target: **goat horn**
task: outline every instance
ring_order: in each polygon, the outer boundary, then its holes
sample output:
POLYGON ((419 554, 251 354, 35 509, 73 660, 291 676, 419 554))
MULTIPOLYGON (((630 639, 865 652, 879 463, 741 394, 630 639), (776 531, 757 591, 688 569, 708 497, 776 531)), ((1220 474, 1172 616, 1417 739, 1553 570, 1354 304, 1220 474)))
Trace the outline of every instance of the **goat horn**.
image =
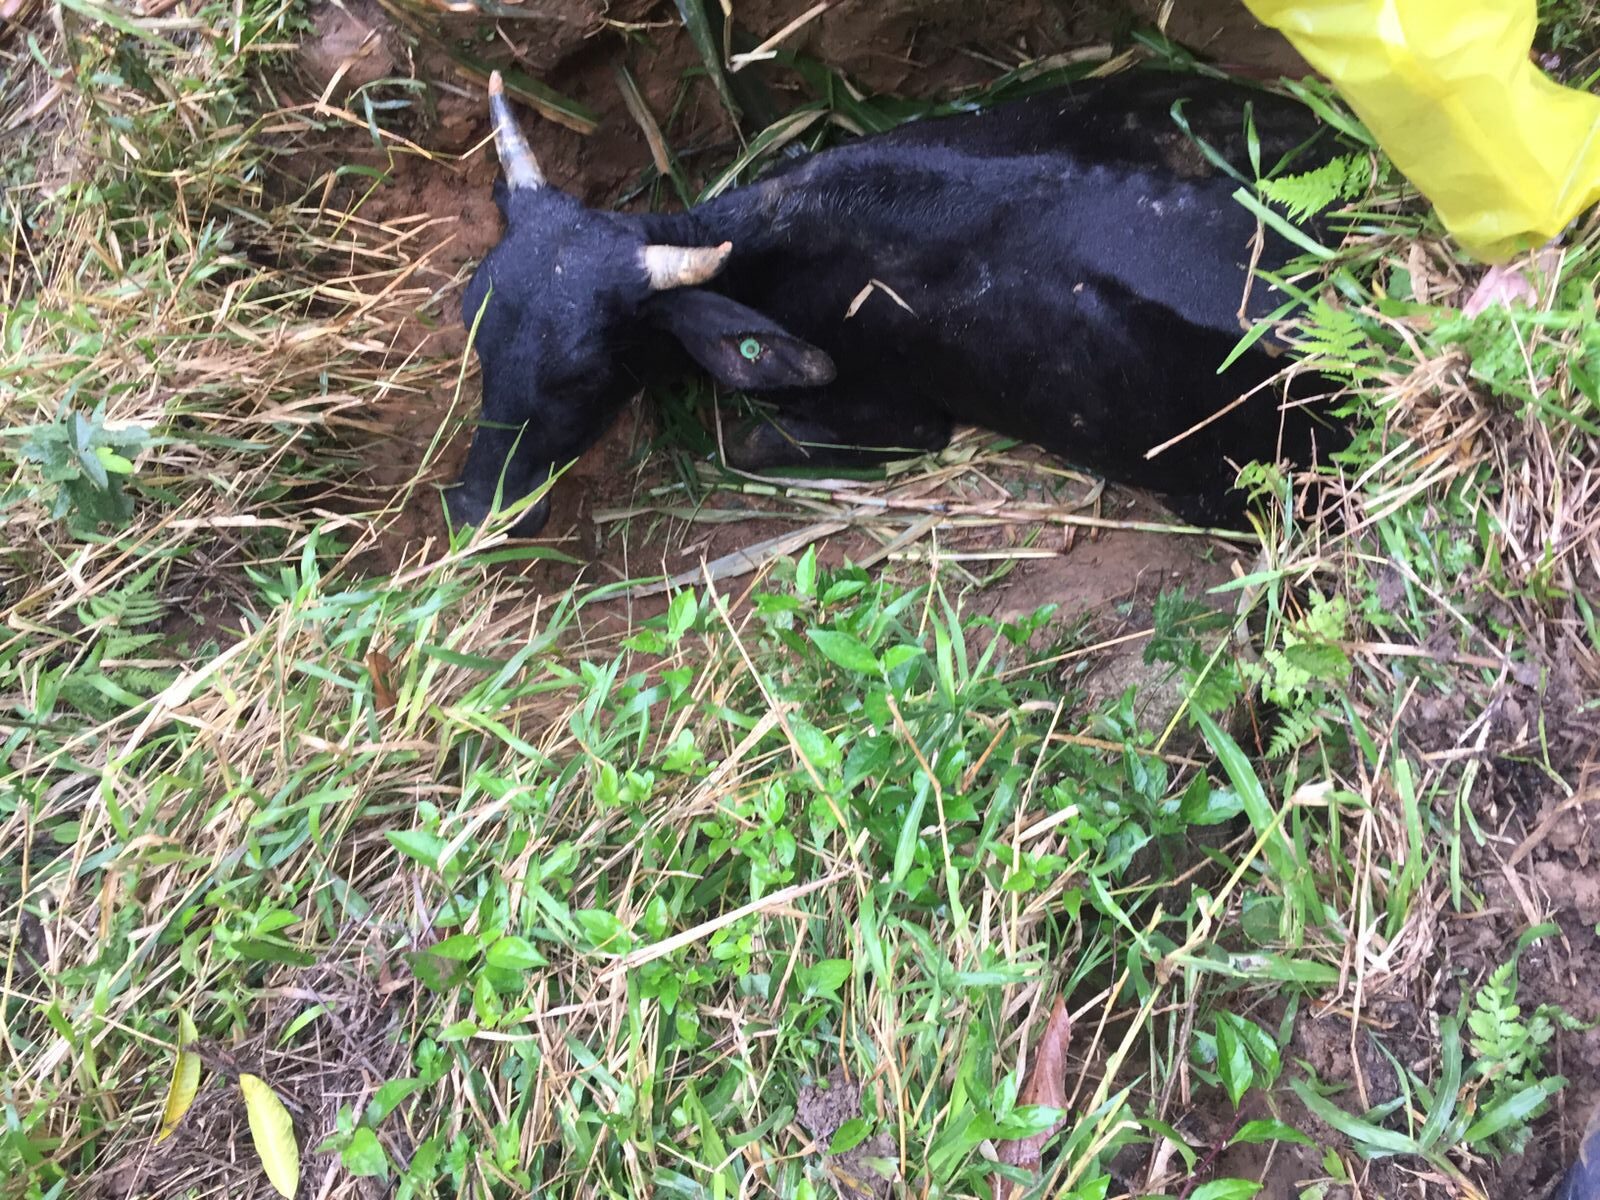
POLYGON ((489 77, 489 103, 497 154, 511 189, 538 189, 544 185, 545 180, 531 149, 504 96, 503 83, 500 73, 494 70, 489 77))
POLYGON ((732 242, 725 242, 715 247, 687 247, 653 244, 645 246, 640 255, 641 263, 648 275, 652 292, 706 283, 721 270, 732 250, 732 242))

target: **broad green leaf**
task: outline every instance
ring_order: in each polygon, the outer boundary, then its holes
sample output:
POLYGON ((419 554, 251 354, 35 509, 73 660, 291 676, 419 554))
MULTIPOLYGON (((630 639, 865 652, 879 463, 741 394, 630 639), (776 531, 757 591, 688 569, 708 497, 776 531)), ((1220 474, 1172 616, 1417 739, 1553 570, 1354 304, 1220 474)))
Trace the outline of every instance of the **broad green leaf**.
POLYGON ((573 918, 582 929, 595 949, 610 953, 622 954, 632 947, 634 939, 630 930, 611 912, 599 909, 586 909, 573 912, 573 918))
MULTIPOLYGON (((1331 985, 1338 980, 1338 969, 1326 963, 1296 959, 1273 953, 1257 954, 1237 954, 1226 956, 1226 971, 1238 978, 1256 981, 1267 979, 1314 985, 1331 985)), ((1219 969, 1207 963, 1196 963, 1204 968, 1219 969)))
POLYGON ((934 628, 935 640, 935 661, 938 679, 945 699, 953 703, 959 694, 955 679, 953 653, 950 636, 943 626, 935 624, 934 628))
POLYGON ((482 947, 482 940, 476 933, 462 933, 445 938, 428 948, 428 952, 440 957, 456 961, 468 961, 476 958, 482 947))
POLYGON ((1062 1108, 1044 1104, 1022 1104, 1015 1108, 997 1125, 994 1135, 1004 1139, 1015 1140, 1025 1139, 1053 1131, 1061 1125, 1066 1114, 1062 1108))
POLYGON ((1212 788, 1204 773, 1197 773, 1194 780, 1186 790, 1180 804, 1179 817, 1185 825, 1216 825, 1230 820, 1243 810, 1243 803, 1233 790, 1225 788, 1212 788))
POLYGON ((854 1117, 845 1121, 835 1133, 828 1146, 828 1153, 833 1154, 841 1154, 853 1149, 866 1139, 871 1127, 864 1118, 854 1117))
POLYGON ((823 607, 832 607, 859 594, 866 586, 863 580, 855 579, 842 579, 831 583, 827 590, 821 598, 823 607))
POLYGON ((425 1082, 422 1078, 409 1077, 389 1081, 378 1087, 374 1093, 366 1108, 366 1119, 375 1124, 384 1120, 398 1105, 425 1086, 425 1082))
POLYGON ((367 1127, 363 1126, 355 1129, 348 1144, 341 1153, 340 1157, 343 1164, 353 1175, 365 1177, 379 1177, 387 1175, 389 1164, 387 1156, 374 1131, 367 1127))
POLYGON ((289 1044, 306 1027, 327 1014, 329 1010, 326 1004, 319 1003, 312 1005, 303 1011, 285 1026, 277 1036, 277 1045, 281 1046, 289 1044))
POLYGON ((288 1200, 293 1200, 298 1188, 300 1169, 300 1157, 292 1119, 288 1111, 269 1085, 253 1074, 240 1074, 239 1081, 244 1097, 253 1141, 268 1179, 277 1191, 288 1200))
POLYGON ((392 846, 402 854, 427 867, 438 869, 440 857, 448 843, 437 835, 421 830, 386 831, 385 835, 392 846))
POLYGON ((1191 1200, 1247 1200, 1257 1194, 1261 1187, 1261 1183, 1240 1179, 1219 1179, 1202 1185, 1191 1194, 1191 1200))
POLYGON ((511 970, 525 971, 547 965, 548 961, 527 939, 512 934, 499 938, 485 953, 485 961, 489 966, 511 970))
POLYGON ((878 676, 882 674, 882 668, 876 656, 858 639, 850 634, 834 630, 813 629, 806 632, 824 656, 841 668, 859 674, 878 676))
POLYGON ((629 650, 645 654, 663 654, 669 647, 669 643, 665 636, 654 630, 645 629, 623 640, 622 645, 629 650))
POLYGON ((1184 1135, 1171 1125, 1153 1117, 1144 1123, 1149 1132, 1161 1135, 1179 1155, 1183 1159, 1186 1169, 1192 1172, 1198 1159, 1195 1149, 1189 1145, 1184 1135))
POLYGON ((817 576, 817 557, 814 545, 808 547, 796 564, 795 581, 796 591, 801 595, 809 598, 815 595, 817 576))
POLYGON ((106 446, 98 446, 95 451, 96 456, 101 465, 111 474, 132 474, 134 470, 134 464, 129 460, 106 446))
POLYGON ((1252 1059, 1266 1077, 1262 1082, 1263 1086, 1270 1086, 1275 1079, 1281 1067, 1281 1057, 1276 1043, 1269 1034, 1253 1021, 1230 1013, 1224 1013, 1220 1019, 1225 1019, 1232 1025, 1239 1040, 1249 1052, 1252 1059))
POLYGON ((1236 1109, 1253 1080, 1253 1067, 1249 1053, 1239 1037, 1234 1023, 1225 1019, 1229 1014, 1220 1014, 1216 1025, 1217 1069, 1220 1077, 1233 1105, 1236 1109))
POLYGON ((801 969, 799 975, 806 997, 837 994, 838 989, 851 977, 852 967, 850 962, 840 959, 827 959, 801 969))
POLYGON ((667 638, 672 644, 676 644, 692 625, 697 615, 697 598, 694 589, 686 589, 675 594, 669 605, 667 616, 668 631, 667 638))
POLYGON ((1278 940, 1284 906, 1281 896, 1269 893, 1265 894, 1250 892, 1243 895, 1239 918, 1239 928, 1248 940, 1258 946, 1272 945, 1278 940))
POLYGON ((882 661, 885 672, 891 675, 902 667, 909 663, 925 656, 925 650, 919 646, 908 644, 901 644, 887 648, 882 657, 882 661))
POLYGON ((924 844, 921 839, 922 815, 930 790, 926 787, 919 787, 914 794, 908 813, 902 824, 897 841, 891 882, 897 887, 904 883, 916 861, 917 850, 924 844))
POLYGON ((179 1031, 178 1050, 166 1098, 161 1125, 157 1137, 158 1142, 170 1136, 189 1109, 198 1090, 202 1065, 200 1059, 190 1048, 198 1039, 197 1029, 187 1011, 181 1009, 178 1015, 179 1031))
POLYGON ((797 714, 792 714, 786 719, 800 753, 814 766, 822 771, 830 771, 838 768, 844 759, 836 743, 823 732, 797 714))

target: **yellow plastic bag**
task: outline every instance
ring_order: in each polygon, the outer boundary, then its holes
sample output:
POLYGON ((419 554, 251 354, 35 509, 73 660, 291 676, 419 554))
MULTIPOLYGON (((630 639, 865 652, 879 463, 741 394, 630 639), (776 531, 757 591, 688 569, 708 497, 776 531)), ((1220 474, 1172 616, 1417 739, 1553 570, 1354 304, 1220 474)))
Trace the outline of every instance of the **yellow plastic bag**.
POLYGON ((1445 225, 1467 250, 1486 261, 1500 262, 1551 239, 1600 197, 1600 97, 1555 84, 1528 59, 1536 22, 1535 0, 1244 0, 1258 19, 1282 32, 1311 65, 1327 77, 1405 175, 1432 202, 1445 225))

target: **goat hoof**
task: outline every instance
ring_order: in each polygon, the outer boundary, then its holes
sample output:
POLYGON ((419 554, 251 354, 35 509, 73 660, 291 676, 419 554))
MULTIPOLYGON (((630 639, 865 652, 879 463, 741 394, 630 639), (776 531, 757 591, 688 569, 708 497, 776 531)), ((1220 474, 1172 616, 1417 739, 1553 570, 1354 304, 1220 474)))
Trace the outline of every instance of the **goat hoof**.
POLYGON ((736 470, 752 472, 805 464, 812 459, 807 449, 794 434, 775 421, 755 420, 742 427, 725 447, 725 462, 736 470))

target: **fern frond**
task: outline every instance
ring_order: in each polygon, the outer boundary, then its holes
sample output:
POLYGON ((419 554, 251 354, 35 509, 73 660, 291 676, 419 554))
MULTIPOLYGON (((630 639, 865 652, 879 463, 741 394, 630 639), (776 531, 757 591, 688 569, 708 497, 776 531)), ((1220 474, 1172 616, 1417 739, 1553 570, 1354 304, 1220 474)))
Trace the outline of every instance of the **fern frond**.
POLYGON ((1370 163, 1364 156, 1347 155, 1338 157, 1311 171, 1258 181, 1258 189, 1266 200, 1283 206, 1290 220, 1299 221, 1327 209, 1338 201, 1354 199, 1366 191, 1371 181, 1370 163))
POLYGON ((1326 731, 1320 708, 1316 706, 1285 710, 1272 735, 1266 752, 1269 759, 1282 758, 1326 731))
POLYGON ((1294 339, 1297 349, 1325 373, 1343 377, 1354 382, 1373 373, 1382 366, 1385 356, 1373 340, 1370 330, 1356 313, 1335 306, 1320 297, 1313 300, 1297 318, 1294 339))

